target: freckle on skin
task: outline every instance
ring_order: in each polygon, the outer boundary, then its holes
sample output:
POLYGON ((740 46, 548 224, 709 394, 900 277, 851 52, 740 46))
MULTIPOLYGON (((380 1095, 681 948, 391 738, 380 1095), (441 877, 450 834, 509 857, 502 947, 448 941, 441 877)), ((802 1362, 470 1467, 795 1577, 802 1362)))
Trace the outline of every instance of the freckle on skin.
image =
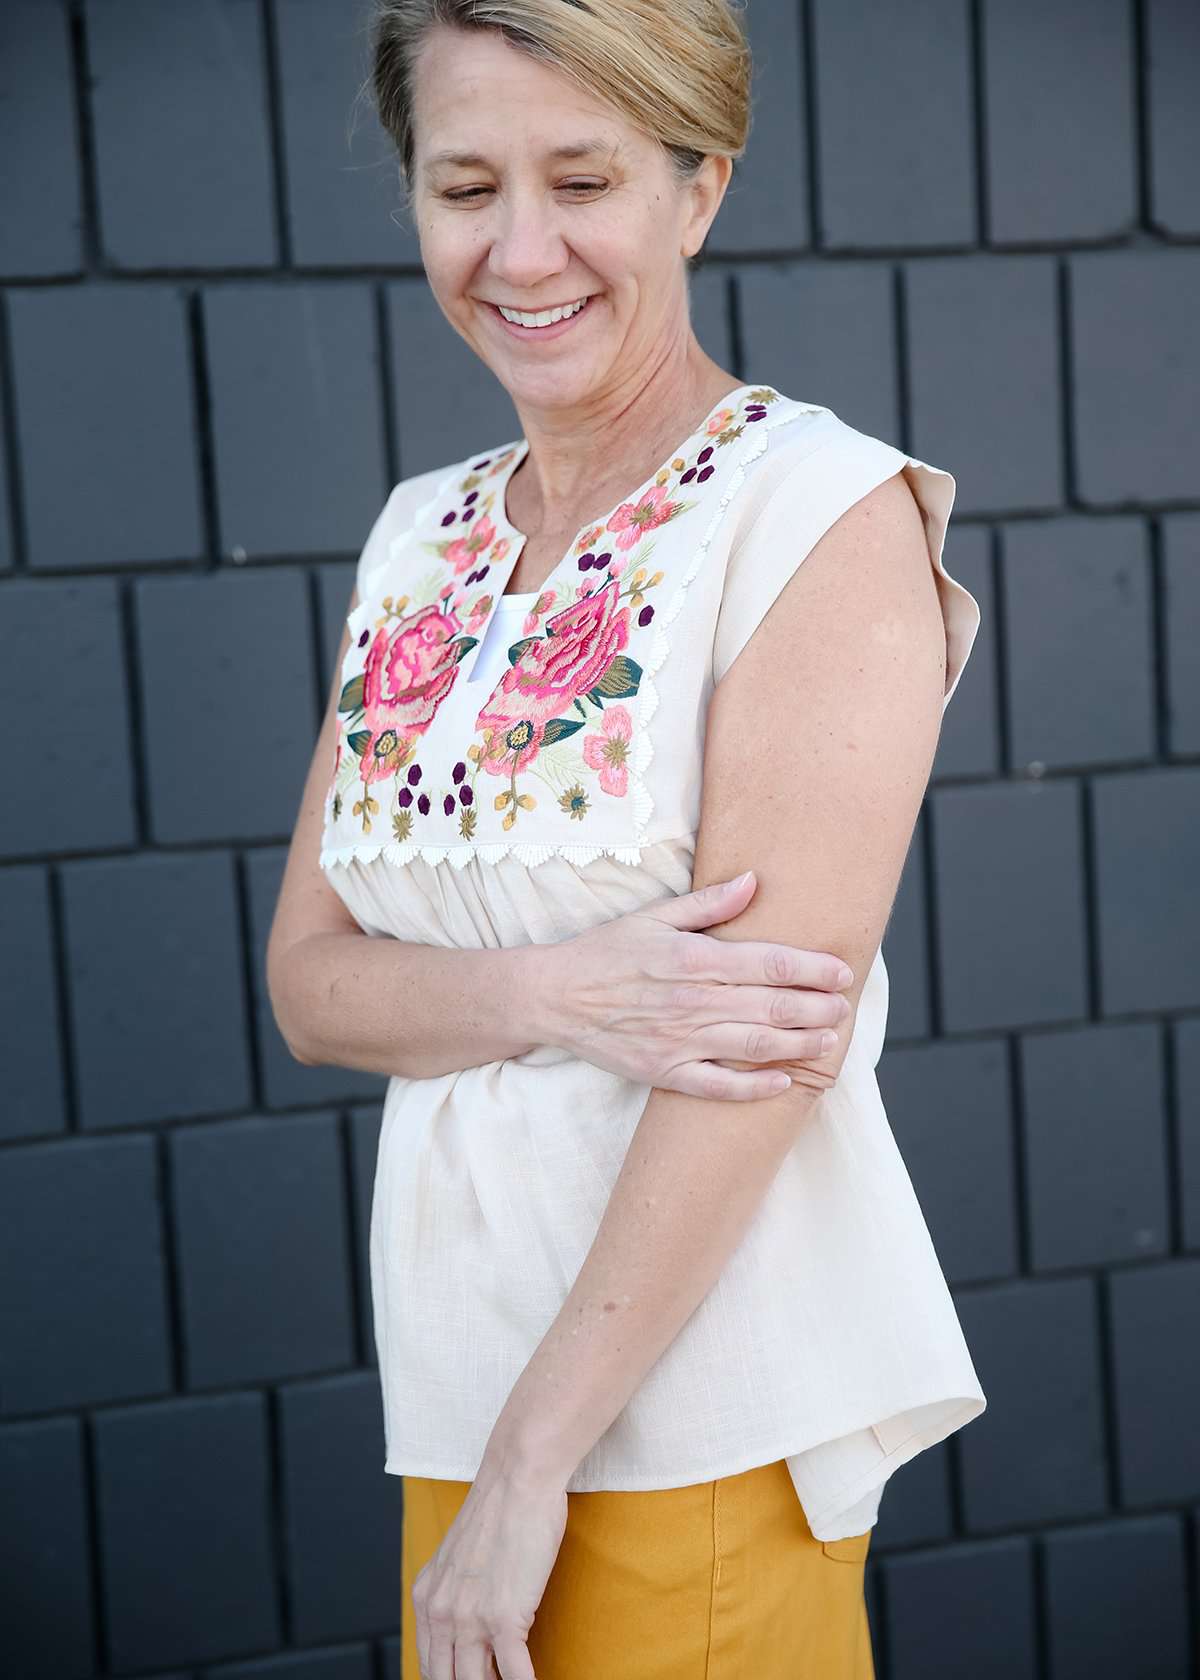
POLYGON ((603 1306, 603 1310, 607 1313, 616 1310, 616 1303, 611 1301, 606 1301, 603 1306))

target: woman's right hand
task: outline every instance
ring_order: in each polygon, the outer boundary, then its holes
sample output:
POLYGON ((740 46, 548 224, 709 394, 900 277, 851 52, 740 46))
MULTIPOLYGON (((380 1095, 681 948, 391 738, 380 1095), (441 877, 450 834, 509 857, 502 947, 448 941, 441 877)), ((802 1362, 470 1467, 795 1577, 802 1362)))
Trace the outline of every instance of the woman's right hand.
POLYGON ((838 1027, 850 1010, 840 992, 854 983, 840 958, 783 944, 706 938, 701 929, 739 915, 757 888, 752 871, 741 882, 723 882, 656 902, 538 951, 545 1040, 593 1064, 643 1084, 712 1099, 750 1102, 781 1093, 778 1066, 738 1071, 722 1062, 778 1063, 811 1060, 828 1050, 822 1033, 838 1027))

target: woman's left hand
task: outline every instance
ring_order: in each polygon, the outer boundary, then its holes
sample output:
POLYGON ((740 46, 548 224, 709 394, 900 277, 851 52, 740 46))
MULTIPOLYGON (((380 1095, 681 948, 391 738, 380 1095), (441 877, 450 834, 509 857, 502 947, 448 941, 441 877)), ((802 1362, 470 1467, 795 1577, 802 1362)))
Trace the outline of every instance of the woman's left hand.
POLYGON ((568 1512, 567 1494, 561 1479, 514 1475, 490 1469, 485 1458, 462 1506, 433 1556, 414 1578, 412 1596, 421 1680, 504 1680, 537 1680, 527 1645, 528 1634, 562 1543, 568 1512))

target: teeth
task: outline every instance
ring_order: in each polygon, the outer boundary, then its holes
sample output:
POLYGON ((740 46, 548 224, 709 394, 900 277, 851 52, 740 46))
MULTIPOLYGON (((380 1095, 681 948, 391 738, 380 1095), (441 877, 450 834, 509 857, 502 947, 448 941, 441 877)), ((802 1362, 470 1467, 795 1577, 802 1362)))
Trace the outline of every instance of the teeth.
POLYGON ((581 310, 587 300, 581 299, 573 303, 559 308, 532 313, 522 312, 508 309, 503 306, 498 306, 502 315, 505 319, 525 327, 538 327, 547 325, 570 316, 581 310))

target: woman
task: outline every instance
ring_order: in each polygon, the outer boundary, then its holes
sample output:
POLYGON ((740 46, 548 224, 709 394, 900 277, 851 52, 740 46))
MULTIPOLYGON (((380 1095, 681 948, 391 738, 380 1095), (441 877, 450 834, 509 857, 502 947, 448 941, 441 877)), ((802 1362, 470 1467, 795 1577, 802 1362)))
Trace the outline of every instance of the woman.
POLYGON ((268 960, 274 1011, 296 1056, 388 1072, 369 1244, 389 1472, 404 1476, 404 1680, 635 1680, 871 1676, 862 1571, 883 1485, 896 1467, 982 1411, 983 1398, 874 1081, 888 999, 880 945, 949 701, 976 632, 979 607, 940 563, 954 481, 812 404, 736 379, 703 352, 689 325, 687 282, 748 134, 749 55, 730 0, 386 0, 376 18, 374 83, 380 114, 396 142, 429 282, 446 317, 512 396, 523 436, 398 483, 368 536, 275 918, 268 960))

